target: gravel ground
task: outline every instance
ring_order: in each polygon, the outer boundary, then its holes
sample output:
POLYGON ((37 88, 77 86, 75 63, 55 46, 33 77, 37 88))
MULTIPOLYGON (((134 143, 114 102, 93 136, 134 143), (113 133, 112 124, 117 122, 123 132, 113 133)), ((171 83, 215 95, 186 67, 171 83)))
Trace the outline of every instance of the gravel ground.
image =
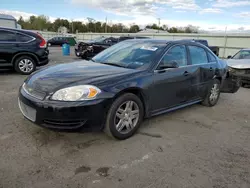
MULTIPOLYGON (((242 88, 235 94, 222 94, 218 104, 214 107, 210 108, 199 105, 195 105, 164 115, 159 116, 145 121, 137 134, 133 137, 124 141, 116 141, 107 137, 102 133, 68 133, 56 132, 41 128, 24 119, 18 108, 17 101, 18 88, 23 82, 26 76, 20 75, 12 71, 0 71, 0 78, 0 168, 0 188, 87 188, 109 187, 130 188, 179 188, 184 187, 227 188, 250 188, 250 116, 249 112, 250 106, 250 89, 242 88)), ((73 53, 68 57, 63 57, 59 48, 51 48, 50 64, 65 63, 78 60, 73 53)))

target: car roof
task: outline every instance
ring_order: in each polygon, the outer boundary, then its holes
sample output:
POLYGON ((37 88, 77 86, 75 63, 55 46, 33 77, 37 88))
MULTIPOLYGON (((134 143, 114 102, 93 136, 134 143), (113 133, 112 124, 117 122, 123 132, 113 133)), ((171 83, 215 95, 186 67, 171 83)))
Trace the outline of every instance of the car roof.
POLYGON ((149 42, 161 44, 165 44, 163 43, 167 44, 171 43, 176 44, 195 44, 195 45, 204 47, 204 45, 200 43, 190 39, 173 40, 155 39, 129 39, 131 40, 127 40, 125 41, 138 42, 149 42))
POLYGON ((244 48, 246 49, 241 49, 245 51, 250 51, 250 48, 244 48))

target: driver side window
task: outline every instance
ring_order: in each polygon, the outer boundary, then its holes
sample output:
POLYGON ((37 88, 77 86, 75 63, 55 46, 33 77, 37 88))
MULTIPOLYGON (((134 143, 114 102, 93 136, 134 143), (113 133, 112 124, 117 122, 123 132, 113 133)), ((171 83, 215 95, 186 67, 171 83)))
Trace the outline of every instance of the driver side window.
POLYGON ((187 56, 186 49, 185 45, 178 45, 173 47, 166 53, 161 61, 160 65, 165 65, 175 62, 177 63, 179 67, 184 66, 188 65, 187 64, 187 56))

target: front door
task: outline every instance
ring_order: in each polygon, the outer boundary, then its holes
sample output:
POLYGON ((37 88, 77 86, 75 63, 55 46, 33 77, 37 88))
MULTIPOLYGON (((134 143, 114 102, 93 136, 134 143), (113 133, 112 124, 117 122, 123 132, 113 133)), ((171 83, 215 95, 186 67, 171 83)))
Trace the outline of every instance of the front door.
POLYGON ((191 100, 196 97, 197 91, 194 90, 197 88, 192 87, 192 81, 197 79, 195 77, 196 75, 192 68, 189 64, 187 56, 187 51, 185 45, 177 45, 168 50, 162 59, 160 63, 153 76, 153 88, 151 91, 151 107, 152 113, 156 113, 159 111, 179 105, 191 100), (179 68, 172 68, 160 69, 161 65, 167 64, 171 62, 174 62, 178 64, 179 68))

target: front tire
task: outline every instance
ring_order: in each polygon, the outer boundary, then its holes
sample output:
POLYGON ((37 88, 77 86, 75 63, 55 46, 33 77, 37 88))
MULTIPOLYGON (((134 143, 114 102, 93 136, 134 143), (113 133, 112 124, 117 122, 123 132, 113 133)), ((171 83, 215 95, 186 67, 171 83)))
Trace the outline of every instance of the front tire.
POLYGON ((35 60, 28 56, 22 56, 18 58, 15 61, 14 67, 16 71, 17 72, 25 75, 29 75, 30 74, 36 70, 36 65, 35 60))
POLYGON ((110 108, 107 115, 105 129, 104 127, 104 132, 108 134, 110 136, 114 138, 119 140, 123 140, 128 138, 135 134, 135 133, 138 129, 143 119, 144 114, 144 110, 142 102, 137 96, 131 93, 126 93, 117 98, 113 103, 110 108))
POLYGON ((203 102, 202 100, 202 105, 206 106, 211 107, 216 105, 219 99, 220 95, 220 88, 221 84, 219 80, 218 79, 214 79, 212 86, 208 91, 208 93, 205 99, 204 100, 203 102))

